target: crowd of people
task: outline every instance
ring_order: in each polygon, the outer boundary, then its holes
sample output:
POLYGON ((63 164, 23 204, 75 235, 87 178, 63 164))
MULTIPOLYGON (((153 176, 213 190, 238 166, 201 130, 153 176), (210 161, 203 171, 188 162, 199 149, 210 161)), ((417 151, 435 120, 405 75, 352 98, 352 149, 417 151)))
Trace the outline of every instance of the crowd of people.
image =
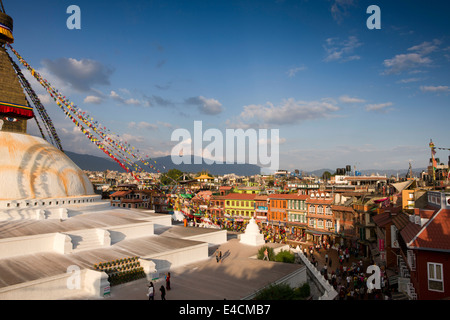
MULTIPOLYGON (((338 300, 371 300, 392 299, 392 290, 389 286, 386 274, 381 269, 380 288, 378 289, 367 282, 371 274, 366 272, 369 265, 374 264, 374 261, 363 260, 363 255, 359 248, 351 245, 342 245, 332 241, 322 240, 315 243, 307 242, 304 237, 299 237, 296 233, 290 232, 286 227, 279 225, 275 225, 257 222, 266 242, 275 243, 288 243, 293 247, 298 246, 292 241, 300 243, 304 254, 329 282, 338 293, 338 300)), ((248 220, 222 219, 214 219, 214 223, 224 229, 236 232, 245 232, 248 220)), ((221 260, 216 256, 218 262, 221 260)))
POLYGON ((370 277, 372 273, 367 273, 367 267, 374 264, 374 260, 368 261, 363 261, 359 255, 359 251, 355 248, 331 244, 324 245, 318 244, 303 247, 303 254, 310 259, 312 264, 319 270, 323 276, 333 287, 338 293, 339 300, 387 300, 392 298, 391 294, 392 290, 389 286, 388 279, 382 268, 380 268, 380 280, 377 284, 370 277))

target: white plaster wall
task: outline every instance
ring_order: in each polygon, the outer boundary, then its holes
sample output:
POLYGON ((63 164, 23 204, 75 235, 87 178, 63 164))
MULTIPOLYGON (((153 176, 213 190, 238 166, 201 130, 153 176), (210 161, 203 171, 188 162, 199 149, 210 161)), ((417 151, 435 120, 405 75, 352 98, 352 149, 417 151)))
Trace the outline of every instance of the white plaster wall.
POLYGON ((155 225, 155 227, 162 226, 172 226, 172 218, 170 214, 166 214, 164 215, 156 216, 152 216, 151 219, 151 221, 153 221, 155 225))
POLYGON ((211 245, 223 244, 223 243, 227 242, 227 231, 225 230, 221 230, 213 233, 208 233, 196 235, 196 236, 182 238, 185 239, 199 241, 206 242, 211 245))
POLYGON ((78 274, 70 272, 24 283, 3 288, 0 288, 0 300, 53 300, 72 299, 80 296, 84 296, 88 295, 98 297, 103 297, 103 291, 106 286, 109 286, 106 273, 92 270, 80 270, 78 274))
POLYGON ((208 243, 202 243, 197 245, 170 251, 170 252, 161 253, 153 255, 146 256, 141 258, 146 260, 151 259, 155 264, 156 268, 158 272, 167 271, 173 268, 189 264, 195 262, 208 259, 208 243))
POLYGON ((16 237, 4 239, 0 239, 0 258, 5 258, 35 253, 53 251, 54 249, 55 238, 56 234, 53 233, 31 236, 16 237))
POLYGON ((143 222, 143 223, 118 226, 119 227, 108 228, 110 235, 111 240, 110 243, 112 244, 116 243, 125 239, 130 239, 142 237, 150 236, 154 235, 154 227, 153 222, 143 222))

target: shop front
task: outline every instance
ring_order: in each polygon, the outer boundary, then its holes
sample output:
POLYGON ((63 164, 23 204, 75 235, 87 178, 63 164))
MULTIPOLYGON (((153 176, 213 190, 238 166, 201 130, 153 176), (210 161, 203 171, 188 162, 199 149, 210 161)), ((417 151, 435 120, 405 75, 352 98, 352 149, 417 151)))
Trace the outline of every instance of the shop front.
POLYGON ((312 242, 316 244, 325 245, 331 244, 331 236, 334 235, 330 232, 321 231, 315 230, 307 230, 305 231, 306 235, 306 240, 310 242, 312 242))

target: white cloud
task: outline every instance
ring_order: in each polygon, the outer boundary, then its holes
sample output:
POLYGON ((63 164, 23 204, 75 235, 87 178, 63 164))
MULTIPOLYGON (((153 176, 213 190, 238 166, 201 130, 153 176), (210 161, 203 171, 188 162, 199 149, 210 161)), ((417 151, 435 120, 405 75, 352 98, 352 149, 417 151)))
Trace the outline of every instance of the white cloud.
POLYGON ((131 128, 135 129, 136 128, 140 129, 153 130, 157 130, 158 128, 159 127, 155 124, 153 124, 143 121, 137 123, 133 121, 128 124, 128 127, 131 128))
POLYGON ((422 80, 421 78, 408 78, 406 79, 402 79, 397 82, 399 83, 407 83, 416 82, 422 80))
POLYGON ((142 102, 136 99, 132 98, 126 99, 121 96, 116 92, 113 89, 110 93, 109 97, 117 101, 122 104, 131 105, 135 105, 137 106, 142 104, 142 102))
POLYGON ((406 54, 401 54, 397 55, 393 58, 384 60, 383 64, 387 69, 384 74, 397 74, 409 69, 420 67, 425 65, 429 65, 432 61, 429 57, 424 57, 417 53, 410 53, 406 54))
POLYGON ((333 4, 332 5, 330 10, 333 18, 338 24, 342 22, 343 18, 348 15, 348 11, 347 10, 350 6, 354 5, 354 0, 335 0, 333 4))
POLYGON ((288 70, 287 73, 290 78, 295 76, 298 72, 305 70, 306 70, 306 67, 305 66, 301 66, 299 67, 294 67, 288 70))
POLYGON ((354 50, 363 44, 358 40, 356 36, 350 36, 345 40, 341 41, 337 38, 330 38, 326 39, 326 44, 323 46, 326 52, 326 56, 324 60, 325 62, 336 61, 344 62, 354 60, 360 59, 360 56, 353 54, 354 50))
POLYGON ((142 103, 138 100, 133 98, 131 98, 124 101, 124 103, 128 105, 139 105, 142 103))
POLYGON ((105 66, 100 62, 89 59, 83 59, 79 60, 72 58, 60 58, 53 61, 45 58, 42 63, 49 72, 58 78, 58 79, 67 84, 72 88, 80 92, 86 92, 92 90, 92 87, 96 85, 109 85, 110 83, 109 79, 113 72, 113 69, 105 66))
POLYGON ((383 64, 386 68, 383 74, 398 74, 404 71, 411 70, 416 72, 418 68, 431 65, 432 61, 433 60, 426 56, 437 50, 438 46, 441 42, 436 39, 431 42, 424 42, 418 45, 408 48, 407 51, 412 51, 411 53, 407 53, 395 55, 393 58, 384 60, 383 64))
POLYGON ((144 138, 140 136, 136 136, 129 134, 125 133, 120 136, 120 140, 121 140, 127 143, 141 143, 145 141, 145 139, 144 138))
POLYGON ((339 97, 339 100, 344 103, 362 103, 367 102, 363 99, 361 99, 354 97, 350 97, 346 95, 342 95, 344 96, 339 97))
POLYGON ((248 105, 243 107, 243 110, 240 115, 240 118, 245 121, 251 120, 270 125, 278 125, 300 123, 301 121, 332 117, 334 112, 338 111, 339 109, 335 102, 329 99, 323 99, 320 101, 296 101, 293 97, 282 101, 281 105, 275 105, 269 101, 264 105, 248 105))
POLYGON ((366 110, 369 111, 386 112, 387 112, 387 110, 386 108, 391 106, 394 104, 391 102, 385 102, 387 103, 371 104, 366 105, 366 110))
POLYGON ((422 86, 420 87, 421 91, 426 92, 448 92, 450 91, 450 87, 448 86, 422 86))
POLYGON ((432 40, 434 41, 428 42, 424 42, 418 45, 408 48, 408 51, 414 51, 422 55, 427 55, 437 50, 439 45, 441 44, 441 41, 437 39, 432 40))
POLYGON ((222 112, 222 105, 218 100, 211 98, 206 98, 202 96, 197 96, 199 97, 192 97, 185 100, 186 104, 196 105, 201 113, 209 115, 216 115, 222 112))
POLYGON ((101 98, 97 96, 96 96, 88 95, 90 96, 86 96, 85 100, 84 98, 84 103, 95 104, 100 104, 102 102, 102 98, 101 98))
POLYGON ((37 94, 38 97, 41 102, 44 106, 54 102, 54 101, 49 94, 37 94))

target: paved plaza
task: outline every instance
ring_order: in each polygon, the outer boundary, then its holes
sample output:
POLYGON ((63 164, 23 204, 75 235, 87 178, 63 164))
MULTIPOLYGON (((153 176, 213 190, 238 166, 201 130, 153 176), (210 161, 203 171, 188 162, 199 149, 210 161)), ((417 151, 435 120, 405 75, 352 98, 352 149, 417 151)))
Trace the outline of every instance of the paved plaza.
MULTIPOLYGON (((241 244, 235 234, 229 234, 230 240, 219 246, 210 246, 209 251, 209 259, 170 270, 171 276, 171 290, 166 292, 166 300, 237 300, 241 299, 297 270, 302 265, 259 260, 255 258, 259 247, 241 244), (214 254, 218 248, 223 254, 222 262, 217 263, 214 254)), ((106 300, 148 300, 147 293, 149 281, 143 279, 112 287, 110 295, 105 297, 106 300)), ((153 281, 156 293, 155 300, 161 299, 159 289, 165 282, 163 273, 160 280, 153 281)), ((266 244, 274 248, 282 246, 281 244, 266 244)), ((88 297, 80 297, 80 299, 91 299, 88 297)))
MULTIPOLYGON (((301 265, 259 260, 255 258, 259 247, 241 244, 238 239, 237 233, 229 232, 227 242, 220 245, 210 246, 208 259, 169 270, 171 274, 171 290, 166 291, 166 300, 239 300, 243 298, 297 270, 301 265), (220 250, 223 255, 222 262, 216 263, 215 250, 220 250)), ((124 284, 111 287, 111 294, 99 299, 111 300, 148 300, 147 293, 149 281, 145 278, 124 284)), ((320 251, 314 250, 313 254, 318 263, 317 269, 322 271, 323 265, 327 265, 329 271, 334 270, 340 266, 337 249, 326 250, 322 249, 320 251), (325 261, 325 253, 332 262, 331 269, 325 261)), ((342 265, 349 267, 354 263, 364 262, 362 270, 366 270, 371 260, 358 257, 351 256, 348 261, 343 261, 342 265)), ((158 280, 153 281, 156 293, 155 300, 161 300, 159 288, 165 284, 164 277, 166 273, 161 273, 158 280)), ((311 261, 309 250, 312 243, 305 243, 300 246, 302 250, 307 247, 308 252, 307 257, 311 261)), ((284 245, 276 243, 267 243, 266 245, 276 248, 284 245)), ((90 297, 76 297, 80 299, 98 299, 90 297)))

